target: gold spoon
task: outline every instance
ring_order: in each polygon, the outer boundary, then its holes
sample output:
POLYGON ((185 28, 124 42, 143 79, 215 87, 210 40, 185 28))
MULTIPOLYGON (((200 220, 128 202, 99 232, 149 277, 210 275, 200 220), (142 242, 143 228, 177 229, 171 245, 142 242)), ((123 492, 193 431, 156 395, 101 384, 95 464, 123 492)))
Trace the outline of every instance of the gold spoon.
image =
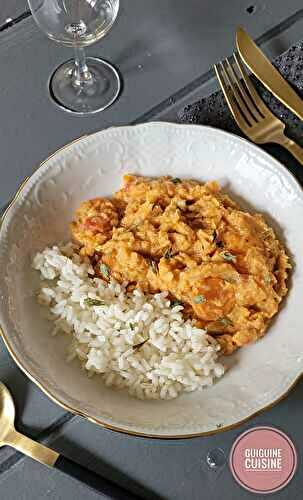
POLYGON ((46 465, 53 466, 59 457, 58 453, 44 446, 17 432, 14 426, 15 414, 15 409, 14 402, 10 393, 4 384, 0 383, 0 447, 6 445, 10 446, 30 457, 46 465))
POLYGON ((41 463, 48 466, 53 467, 84 483, 96 491, 113 499, 133 500, 139 498, 128 491, 73 461, 16 431, 14 426, 15 414, 15 409, 14 402, 10 393, 4 384, 0 382, 0 447, 6 445, 10 446, 24 454, 41 463))

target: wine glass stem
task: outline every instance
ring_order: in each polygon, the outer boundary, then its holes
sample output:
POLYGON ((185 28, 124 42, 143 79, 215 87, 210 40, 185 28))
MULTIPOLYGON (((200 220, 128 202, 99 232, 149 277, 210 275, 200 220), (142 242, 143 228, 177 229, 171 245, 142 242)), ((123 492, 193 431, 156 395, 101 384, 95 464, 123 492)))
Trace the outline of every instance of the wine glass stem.
POLYGON ((75 69, 73 73, 73 85, 76 87, 82 87, 92 82, 93 78, 91 73, 88 68, 86 61, 86 57, 84 49, 75 44, 74 48, 75 54, 75 69))

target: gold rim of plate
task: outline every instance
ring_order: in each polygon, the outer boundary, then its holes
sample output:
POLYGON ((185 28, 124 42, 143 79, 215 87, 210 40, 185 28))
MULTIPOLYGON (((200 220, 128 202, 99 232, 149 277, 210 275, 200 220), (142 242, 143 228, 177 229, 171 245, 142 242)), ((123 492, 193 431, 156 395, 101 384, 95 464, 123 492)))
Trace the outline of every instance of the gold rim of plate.
MULTIPOLYGON (((235 429, 260 414, 271 409, 281 401, 287 397, 303 376, 303 372, 297 377, 285 393, 272 402, 241 420, 233 424, 227 426, 223 426, 211 431, 200 432, 189 434, 166 435, 164 434, 151 434, 124 429, 107 423, 84 412, 70 406, 65 403, 52 394, 49 390, 26 369, 21 361, 10 345, 8 336, 0 323, 0 334, 8 351, 15 362, 18 366, 27 376, 35 384, 54 402, 67 411, 75 415, 80 416, 95 424, 107 429, 129 435, 149 438, 162 439, 187 439, 197 437, 209 436, 235 429)), ((28 182, 33 176, 45 163, 59 152, 82 140, 84 138, 96 134, 96 133, 86 134, 70 142, 64 146, 58 149, 50 155, 42 162, 38 166, 33 173, 24 180, 19 187, 16 193, 1 217, 0 222, 0 230, 8 212, 18 199, 22 191, 28 182)))

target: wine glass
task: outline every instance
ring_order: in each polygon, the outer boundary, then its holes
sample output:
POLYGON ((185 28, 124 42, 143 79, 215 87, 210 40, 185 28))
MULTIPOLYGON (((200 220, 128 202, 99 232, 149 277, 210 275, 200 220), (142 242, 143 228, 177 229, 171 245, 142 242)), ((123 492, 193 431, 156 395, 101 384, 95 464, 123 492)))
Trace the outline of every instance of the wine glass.
POLYGON ((74 58, 60 65, 51 76, 49 86, 51 95, 57 104, 68 111, 83 115, 97 112, 105 109, 115 101, 119 94, 121 87, 121 82, 119 74, 115 68, 108 62, 96 57, 85 57, 84 47, 88 46, 105 36, 112 26, 117 16, 119 8, 119 0, 28 0, 29 6, 36 22, 49 38, 66 46, 74 48, 74 58))

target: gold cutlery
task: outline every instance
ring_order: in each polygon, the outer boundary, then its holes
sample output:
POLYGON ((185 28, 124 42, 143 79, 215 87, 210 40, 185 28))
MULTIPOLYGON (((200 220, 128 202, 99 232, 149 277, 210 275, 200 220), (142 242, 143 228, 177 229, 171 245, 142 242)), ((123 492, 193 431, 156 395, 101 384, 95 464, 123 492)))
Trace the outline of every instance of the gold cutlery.
POLYGON ((250 70, 263 84, 269 91, 273 94, 300 119, 303 120, 303 101, 279 72, 271 63, 259 48, 242 27, 238 27, 236 35, 236 40, 237 48, 241 58, 250 70))
POLYGON ((234 53, 232 64, 226 59, 215 66, 215 71, 230 110, 236 122, 241 130, 254 142, 258 144, 271 143, 275 143, 280 145, 287 149, 302 165, 303 163, 303 149, 284 134, 285 124, 274 115, 265 104, 257 92, 250 79, 239 56, 234 53))
POLYGON ((99 493, 110 498, 120 500, 133 500, 139 498, 126 490, 73 461, 35 441, 19 433, 14 427, 15 409, 14 403, 10 393, 4 384, 0 383, 0 447, 6 445, 10 446, 24 454, 43 464, 57 469, 82 482, 99 493))

